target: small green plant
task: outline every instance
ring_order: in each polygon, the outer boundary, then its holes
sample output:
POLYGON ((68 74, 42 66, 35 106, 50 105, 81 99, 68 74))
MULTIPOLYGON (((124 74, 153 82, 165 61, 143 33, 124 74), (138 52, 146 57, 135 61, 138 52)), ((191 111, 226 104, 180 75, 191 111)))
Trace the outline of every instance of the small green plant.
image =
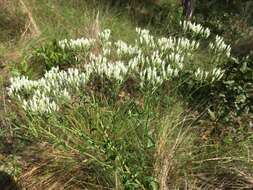
POLYGON ((39 48, 36 49, 30 59, 31 59, 32 64, 38 65, 40 66, 41 65, 46 69, 44 70, 49 70, 53 67, 59 66, 64 67, 64 66, 67 67, 76 63, 77 63, 76 56, 76 52, 71 50, 67 51, 60 47, 57 41, 53 41, 44 45, 43 47, 39 48))

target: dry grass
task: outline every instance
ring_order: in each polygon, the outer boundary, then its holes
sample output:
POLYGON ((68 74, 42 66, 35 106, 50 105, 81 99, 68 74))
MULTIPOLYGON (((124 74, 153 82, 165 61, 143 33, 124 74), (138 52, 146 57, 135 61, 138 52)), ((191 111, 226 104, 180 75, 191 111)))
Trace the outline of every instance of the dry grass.
POLYGON ((27 14, 29 19, 29 23, 22 35, 23 36, 25 35, 28 29, 29 28, 33 35, 38 36, 39 36, 41 32, 33 17, 32 13, 29 9, 28 7, 23 0, 19 0, 20 6, 21 4, 21 10, 22 8, 23 12, 27 14))
POLYGON ((67 152, 56 149, 52 146, 46 143, 42 144, 38 144, 31 146, 21 153, 23 170, 22 174, 18 177, 18 181, 22 188, 28 190, 46 190, 44 189, 53 190, 69 190, 76 189, 74 190, 95 189, 111 189, 101 184, 104 181, 100 181, 100 176, 94 176, 94 174, 99 175, 94 171, 96 170, 95 166, 92 166, 85 162, 89 161, 81 156, 77 153, 73 152, 67 152))
POLYGON ((1 0, 0 3, 0 27, 1 31, 0 38, 0 44, 1 42, 8 43, 12 43, 20 39, 21 36, 25 29, 27 18, 25 13, 20 9, 20 5, 18 1, 17 0, 9 1, 5 1, 1 0))
POLYGON ((189 140, 189 127, 185 127, 186 123, 191 120, 188 116, 184 116, 184 113, 177 106, 176 104, 175 109, 170 115, 166 117, 165 122, 163 122, 157 143, 157 148, 155 157, 156 159, 156 164, 154 170, 158 179, 160 186, 160 190, 174 189, 175 180, 177 175, 177 159, 180 158, 181 154, 187 152, 185 144, 185 141, 189 140))

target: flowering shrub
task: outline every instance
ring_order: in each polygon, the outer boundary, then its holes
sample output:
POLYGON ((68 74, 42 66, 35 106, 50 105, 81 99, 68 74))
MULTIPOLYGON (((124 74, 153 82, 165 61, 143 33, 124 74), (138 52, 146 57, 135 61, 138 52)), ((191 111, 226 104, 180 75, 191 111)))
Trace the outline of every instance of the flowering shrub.
MULTIPOLYGON (((147 90, 153 92, 165 82, 175 80, 179 81, 183 79, 182 76, 185 74, 189 75, 188 81, 192 79, 200 82, 211 83, 222 79, 224 72, 220 67, 214 66, 210 69, 206 69, 194 63, 194 58, 198 53, 201 42, 202 43, 201 39, 197 40, 193 40, 183 37, 163 37, 159 38, 152 36, 148 30, 137 28, 136 31, 138 36, 134 44, 129 44, 120 40, 115 42, 111 38, 111 30, 102 31, 98 40, 81 38, 76 40, 64 40, 57 42, 57 47, 64 52, 74 52, 80 50, 80 55, 86 58, 80 62, 79 69, 75 68, 70 68, 65 71, 55 67, 45 73, 45 74, 40 80, 29 80, 23 76, 11 79, 11 85, 9 88, 9 95, 13 97, 17 97, 25 109, 33 112, 48 113, 58 110, 63 99, 70 100, 80 89, 84 89, 86 84, 96 76, 102 80, 106 79, 111 81, 119 86, 123 85, 126 80, 133 79, 138 82, 140 89, 147 90)), ((222 57, 228 59, 230 56, 230 47, 226 45, 221 37, 216 37, 215 41, 208 46, 210 54, 210 60, 217 60, 217 57, 222 57), (226 51, 226 57, 222 55, 226 51)), ((209 38, 210 33, 209 29, 205 29, 199 25, 192 24, 184 21, 183 28, 202 35, 203 39, 209 38)))

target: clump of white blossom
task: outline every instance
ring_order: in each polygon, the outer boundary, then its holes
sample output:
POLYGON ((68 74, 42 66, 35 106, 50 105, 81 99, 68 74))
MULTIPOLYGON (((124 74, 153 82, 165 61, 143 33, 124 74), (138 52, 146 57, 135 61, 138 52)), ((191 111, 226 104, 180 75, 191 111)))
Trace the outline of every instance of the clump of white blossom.
POLYGON ((145 29, 137 28, 136 27, 136 31, 139 36, 138 43, 139 41, 140 45, 144 45, 144 46, 146 45, 148 47, 155 48, 155 41, 154 36, 150 35, 150 31, 145 29))
POLYGON ((217 68, 215 67, 211 72, 203 70, 199 68, 198 68, 194 74, 195 79, 201 82, 207 81, 208 80, 212 83, 219 80, 223 77, 224 73, 224 71, 219 68, 217 68))
POLYGON ((109 79, 114 79, 120 82, 122 82, 124 79, 128 71, 128 66, 122 62, 120 61, 115 62, 111 62, 107 59, 100 55, 96 57, 94 56, 93 55, 93 59, 90 65, 93 73, 99 75, 97 76, 101 76, 103 78, 104 76, 108 78, 109 79))
POLYGON ((109 56, 111 53, 112 46, 112 42, 110 40, 111 34, 111 30, 107 29, 106 29, 99 34, 102 44, 102 55, 107 56, 109 56))
POLYGON ((203 36, 201 37, 207 38, 209 37, 211 33, 209 28, 206 28, 199 24, 193 23, 190 21, 184 21, 179 23, 181 24, 184 31, 187 32, 193 32, 193 34, 203 36))
POLYGON ((138 47, 134 46, 132 46, 121 40, 120 40, 116 42, 115 43, 117 55, 120 57, 127 56, 133 56, 139 53, 140 49, 138 47))
MULTIPOLYGON (((22 103, 23 104, 22 106, 25 110, 33 112, 36 112, 41 114, 54 112, 59 110, 59 107, 54 100, 50 100, 50 98, 43 94, 39 94, 37 93, 30 98, 32 99, 27 100, 23 100, 22 103)), ((38 92, 37 90, 36 92, 38 92)))
POLYGON ((94 45, 95 41, 94 39, 80 38, 78 39, 69 39, 71 40, 65 39, 58 42, 59 46, 64 49, 89 49, 94 45))
MULTIPOLYGON (((72 39, 59 41, 60 47, 64 49, 77 49, 82 48, 89 50, 87 58, 82 67, 76 68, 70 68, 66 70, 61 70, 57 67, 53 67, 51 70, 46 72, 43 77, 37 80, 31 80, 24 76, 11 78, 11 84, 8 90, 9 95, 18 99, 21 103, 24 109, 35 113, 46 114, 58 111, 63 103, 70 100, 79 93, 85 93, 86 84, 92 79, 94 75, 101 77, 101 79, 108 79, 121 85, 125 81, 130 78, 139 82, 140 88, 153 90, 162 85, 165 81, 180 80, 181 73, 189 71, 196 80, 203 82, 210 82, 212 83, 221 79, 224 73, 218 66, 211 70, 207 70, 200 68, 192 62, 192 58, 198 50, 200 45, 200 40, 194 40, 183 37, 155 37, 146 29, 137 28, 136 31, 138 36, 134 44, 127 43, 121 40, 115 41, 111 40, 111 31, 107 29, 100 33, 100 38, 95 40, 91 39, 82 38, 75 40, 72 39), (100 54, 96 51, 100 48, 100 54)), ((210 43, 209 48, 213 51, 218 54, 224 51, 228 57, 230 54, 230 46, 226 45, 221 37, 216 37, 215 41, 210 43)), ((195 33, 201 34, 205 40, 210 34, 210 30, 206 29, 199 25, 191 24, 186 20, 183 24, 184 30, 190 30, 195 33)))
POLYGON ((60 71, 59 68, 53 68, 46 73, 41 79, 37 80, 30 80, 27 78, 22 76, 20 77, 11 78, 11 85, 8 89, 9 95, 16 97, 20 100, 24 109, 34 112, 45 113, 50 113, 59 109, 58 103, 62 100, 71 100, 71 93, 75 93, 84 87, 90 76, 91 72, 81 72, 77 69, 70 68, 66 71, 60 71))
POLYGON ((215 54, 219 56, 223 56, 224 55, 228 57, 230 57, 231 53, 231 46, 225 43, 224 39, 221 37, 217 35, 214 42, 210 42, 209 45, 210 48, 214 53, 215 54))

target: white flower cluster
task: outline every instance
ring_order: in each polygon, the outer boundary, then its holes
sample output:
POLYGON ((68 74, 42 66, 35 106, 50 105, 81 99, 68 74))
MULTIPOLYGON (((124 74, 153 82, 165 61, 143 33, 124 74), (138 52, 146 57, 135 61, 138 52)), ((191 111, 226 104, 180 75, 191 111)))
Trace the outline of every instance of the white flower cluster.
POLYGON ((146 81, 150 81, 150 84, 155 87, 156 86, 158 86, 162 84, 163 83, 163 79, 162 76, 159 76, 158 72, 156 67, 149 67, 147 68, 146 68, 142 71, 140 73, 140 77, 141 81, 140 85, 143 87, 144 86, 144 82, 146 81))
POLYGON ((186 51, 190 53, 191 52, 199 48, 199 44, 200 43, 194 40, 190 40, 186 38, 183 37, 179 38, 172 37, 166 38, 164 37, 157 40, 158 46, 162 51, 166 51, 170 50, 175 51, 186 51))
POLYGON ((121 40, 117 41, 115 44, 116 48, 116 52, 119 57, 126 56, 126 55, 131 56, 132 56, 139 53, 140 49, 139 51, 138 47, 134 47, 126 43, 121 40))
MULTIPOLYGON (((221 79, 224 73, 221 69, 217 68, 207 71, 202 69, 190 61, 194 52, 198 50, 199 46, 199 42, 182 37, 179 38, 171 37, 154 38, 148 30, 144 30, 137 28, 138 37, 134 45, 121 41, 114 42, 110 39, 111 31, 107 29, 100 34, 100 41, 98 42, 91 39, 83 39, 76 42, 65 40, 59 42, 64 49, 68 44, 70 48, 91 47, 94 43, 101 44, 101 53, 93 52, 91 48, 83 66, 79 68, 70 68, 66 71, 62 71, 57 68, 53 68, 49 71, 39 80, 30 80, 23 76, 11 79, 11 85, 8 90, 10 96, 17 97, 21 102, 25 110, 42 113, 50 113, 59 110, 60 106, 64 101, 69 100, 83 89, 85 89, 86 83, 93 78, 89 76, 96 76, 108 79, 120 85, 130 78, 138 81, 141 88, 148 88, 152 90, 157 88, 166 81, 173 80, 177 77, 179 78, 183 72, 192 73, 192 77, 196 78, 196 80, 214 82, 221 79)), ((218 51, 230 49, 217 37, 212 46, 218 51)))
POLYGON ((145 29, 137 28, 136 27, 136 31, 139 36, 138 42, 139 40, 140 45, 144 45, 144 46, 146 45, 148 47, 154 48, 156 47, 155 43, 154 36, 150 35, 150 31, 145 29))
POLYGON ((225 43, 223 38, 217 35, 214 42, 210 42, 209 45, 210 49, 215 52, 213 53, 220 56, 227 55, 225 56, 230 57, 231 53, 231 46, 226 44, 227 43, 225 43))
POLYGON ((209 37, 211 33, 210 34, 210 29, 208 28, 204 28, 202 25, 190 22, 191 21, 182 21, 184 22, 180 22, 180 24, 185 32, 189 32, 188 31, 192 32, 196 35, 198 36, 199 35, 205 38, 208 38, 209 37))
POLYGON ((13 78, 10 79, 11 86, 8 89, 9 96, 10 95, 17 95, 22 92, 30 91, 35 87, 37 87, 37 81, 32 81, 27 78, 28 77, 22 76, 21 77, 17 77, 13 78))
POLYGON ((46 73, 41 79, 33 81, 26 78, 22 76, 22 77, 11 78, 11 85, 8 89, 8 94, 11 96, 16 96, 21 102, 25 110, 29 110, 34 112, 45 113, 49 113, 53 111, 57 111, 59 107, 56 103, 59 103, 60 99, 67 100, 71 100, 71 92, 75 93, 74 92, 84 86, 87 81, 88 81, 90 73, 86 72, 81 72, 77 69, 71 69, 71 68, 66 71, 61 71, 57 68, 53 68, 46 73))
POLYGON ((128 71, 128 66, 122 62, 120 61, 113 62, 113 63, 109 61, 106 57, 102 57, 102 55, 97 56, 92 55, 92 61, 89 67, 90 69, 91 67, 93 73, 99 75, 97 76, 101 76, 103 78, 104 76, 108 78, 109 79, 114 79, 122 83, 128 71))
POLYGON ((184 60, 184 56, 180 54, 176 53, 174 53, 174 52, 170 54, 169 57, 169 58, 172 62, 173 64, 174 62, 174 66, 175 65, 182 70, 184 65, 183 66, 184 60))
POLYGON ((212 81, 211 82, 217 81, 221 79, 223 77, 224 73, 224 71, 219 68, 214 68, 212 71, 211 77, 212 75, 212 81))
POLYGON ((99 35, 101 39, 102 45, 102 55, 107 56, 109 56, 111 54, 112 42, 110 40, 111 34, 111 30, 107 29, 103 30, 105 31, 102 31, 99 35))
POLYGON ((85 50, 89 49, 94 45, 95 41, 94 39, 80 38, 78 39, 69 39, 71 40, 65 39, 58 42, 59 46, 63 49, 85 49, 85 50))
POLYGON ((210 81, 212 83, 219 80, 223 77, 224 73, 224 71, 219 68, 215 68, 210 72, 202 70, 199 67, 194 73, 195 79, 201 82, 206 81, 210 81))
POLYGON ((23 103, 22 107, 26 110, 32 112, 36 112, 41 114, 45 113, 49 113, 60 110, 59 109, 59 107, 54 100, 50 100, 50 98, 43 94, 38 94, 36 93, 32 98, 26 101, 27 100, 23 100, 22 105, 23 103))
POLYGON ((102 41, 109 41, 111 34, 111 30, 110 29, 106 29, 99 34, 99 35, 102 41))

